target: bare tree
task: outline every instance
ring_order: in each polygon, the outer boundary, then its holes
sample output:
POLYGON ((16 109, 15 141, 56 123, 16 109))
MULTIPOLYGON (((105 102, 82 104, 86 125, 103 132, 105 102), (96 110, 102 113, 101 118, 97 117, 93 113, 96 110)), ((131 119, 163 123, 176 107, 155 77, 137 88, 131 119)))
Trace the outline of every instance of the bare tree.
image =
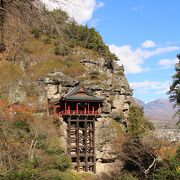
MULTIPOLYGON (((5 22, 8 15, 13 15, 11 16, 16 17, 26 23, 30 24, 35 21, 39 21, 39 22, 43 19, 42 16, 43 15, 44 17, 45 10, 44 12, 45 8, 44 5, 41 0, 0 0, 0 30, 1 34, 0 41, 3 42, 4 26, 5 22)), ((59 4, 67 5, 71 2, 68 0, 49 0, 52 2, 59 4)))

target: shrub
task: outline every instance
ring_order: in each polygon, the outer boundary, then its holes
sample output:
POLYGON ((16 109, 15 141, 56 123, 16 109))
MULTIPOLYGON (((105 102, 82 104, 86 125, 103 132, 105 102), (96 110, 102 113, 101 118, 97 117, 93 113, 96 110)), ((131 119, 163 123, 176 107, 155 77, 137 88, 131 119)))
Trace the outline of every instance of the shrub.
POLYGON ((48 180, 79 180, 79 177, 77 175, 70 172, 61 172, 57 170, 53 169, 51 170, 49 170, 44 173, 43 178, 43 179, 48 180))
POLYGON ((54 51, 55 55, 63 56, 67 56, 69 53, 69 47, 66 45, 59 45, 55 47, 54 51))
POLYGON ((34 180, 37 172, 33 166, 30 162, 26 162, 28 163, 25 163, 21 165, 20 166, 19 168, 11 171, 5 175, 4 179, 13 180, 34 180))
POLYGON ((46 169, 48 170, 55 169, 60 171, 64 171, 69 168, 71 167, 71 162, 70 158, 66 156, 61 154, 62 155, 52 155, 46 164, 46 169))
POLYGON ((90 74, 89 74, 91 79, 93 80, 94 79, 98 79, 98 76, 101 74, 97 71, 91 71, 90 74))
POLYGON ((90 49, 88 49, 81 47, 77 47, 77 46, 73 48, 73 52, 77 54, 79 54, 77 55, 81 58, 79 59, 90 59, 91 61, 94 60, 94 61, 98 60, 98 58, 102 57, 98 54, 99 53, 90 49))
POLYGON ((27 132, 30 132, 30 125, 25 121, 18 120, 14 122, 13 123, 12 125, 16 128, 23 130, 27 132))
POLYGON ((116 179, 118 180, 138 180, 138 178, 132 176, 131 174, 126 173, 121 176, 116 179))
POLYGON ((31 32, 34 36, 36 38, 40 38, 40 29, 36 27, 34 27, 31 32))
POLYGON ((43 40, 44 44, 50 44, 51 42, 51 41, 50 37, 45 37, 43 40))
POLYGON ((60 9, 56 9, 50 12, 53 14, 53 15, 55 19, 56 23, 61 25, 65 24, 66 21, 68 21, 69 17, 67 13, 64 11, 60 9))
POLYGON ((113 70, 114 68, 113 59, 108 59, 106 62, 106 67, 109 69, 113 70))
POLYGON ((62 149, 46 149, 46 153, 49 155, 62 155, 63 151, 62 149))

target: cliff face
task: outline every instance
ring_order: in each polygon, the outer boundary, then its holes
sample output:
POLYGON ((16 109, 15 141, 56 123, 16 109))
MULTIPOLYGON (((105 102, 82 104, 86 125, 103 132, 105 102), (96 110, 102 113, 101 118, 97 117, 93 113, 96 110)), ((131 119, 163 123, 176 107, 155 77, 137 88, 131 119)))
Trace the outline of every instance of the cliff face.
MULTIPOLYGON (((68 21, 67 15, 59 10, 54 12, 43 12, 47 15, 42 17, 39 12, 41 22, 34 21, 34 16, 31 18, 33 23, 27 24, 27 22, 21 21, 17 18, 10 16, 9 21, 12 22, 3 27, 7 29, 4 33, 4 41, 7 49, 0 53, 0 68, 5 71, 5 76, 0 70, 0 80, 2 80, 0 87, 0 99, 1 97, 1 84, 2 86, 2 96, 8 97, 10 103, 14 103, 18 102, 33 107, 36 111, 38 115, 47 112, 47 99, 60 98, 65 95, 68 91, 80 82, 90 91, 95 95, 104 99, 101 117, 97 119, 96 126, 96 144, 97 166, 97 172, 107 171, 114 162, 116 157, 112 147, 117 134, 117 130, 114 126, 114 119, 125 124, 131 101, 132 92, 124 75, 124 69, 118 65, 114 59, 117 58, 112 54, 104 43, 98 32, 93 28, 89 28, 85 26, 77 26, 74 22, 68 21), (14 25, 18 22, 18 26, 14 25)), ((66 123, 60 117, 59 137, 63 148, 66 147, 66 123)), ((121 130, 125 127, 122 125, 121 130)))
MULTIPOLYGON (((85 87, 95 95, 104 99, 103 104, 101 117, 97 119, 96 126, 96 148, 97 168, 97 172, 104 172, 108 170, 112 166, 115 161, 116 156, 112 148, 116 135, 116 129, 113 128, 112 123, 113 119, 117 119, 122 122, 126 119, 128 114, 129 108, 131 101, 132 92, 125 77, 123 73, 123 67, 118 66, 114 61, 111 69, 107 67, 105 60, 102 58, 95 62, 91 60, 80 60, 86 70, 81 77, 72 77, 65 75, 61 72, 54 72, 50 74, 46 78, 42 80, 44 87, 47 91, 47 99, 60 98, 66 94, 67 92, 81 81, 85 87), (99 72, 103 76, 100 80, 96 77, 99 72), (93 76, 89 72, 93 72, 94 77, 90 79, 89 76, 93 76)), ((61 138, 61 141, 64 142, 64 147, 66 147, 66 142, 65 140, 67 135, 64 130, 64 134, 61 138)), ((66 124, 62 123, 64 128, 61 129, 66 129, 66 124)), ((64 121, 61 119, 62 122, 64 121)))
POLYGON ((130 103, 131 101, 132 92, 126 79, 124 75, 124 69, 116 64, 116 62, 113 62, 113 69, 106 67, 106 62, 103 58, 98 63, 94 63, 94 61, 88 60, 82 60, 81 62, 86 70, 81 77, 77 76, 73 77, 66 75, 61 72, 55 72, 51 73, 44 79, 42 81, 47 91, 47 99, 60 98, 64 95, 72 88, 80 82, 82 82, 87 89, 91 91, 95 95, 104 99, 102 112, 103 112, 102 116, 104 117, 117 116, 123 114, 125 118, 127 117, 130 103), (104 76, 99 78, 98 76, 104 76))

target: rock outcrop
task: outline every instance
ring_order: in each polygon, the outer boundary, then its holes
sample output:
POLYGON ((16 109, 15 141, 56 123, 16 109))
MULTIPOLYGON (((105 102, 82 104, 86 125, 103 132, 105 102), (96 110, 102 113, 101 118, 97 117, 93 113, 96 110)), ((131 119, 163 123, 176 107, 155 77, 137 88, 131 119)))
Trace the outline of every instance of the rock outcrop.
MULTIPOLYGON (((97 96, 104 99, 103 104, 101 118, 98 118, 96 125, 96 148, 97 168, 97 172, 106 171, 111 167, 115 161, 116 157, 115 152, 113 152, 112 145, 116 136, 116 130, 109 126, 115 118, 120 120, 118 121, 124 121, 127 117, 131 100, 132 92, 126 79, 124 75, 124 69, 116 64, 114 61, 112 69, 108 68, 104 59, 99 59, 101 60, 96 62, 89 60, 81 60, 81 63, 83 63, 86 69, 86 71, 82 77, 74 77, 66 76, 61 72, 55 72, 48 75, 48 77, 42 80, 44 84, 47 91, 47 98, 49 99, 60 98, 66 94, 68 90, 72 88, 80 82, 82 82, 87 89, 97 96), (91 78, 90 72, 98 72, 97 75, 101 74, 102 78, 97 77, 91 78)), ((66 137, 64 139, 61 137, 64 145, 66 137)), ((64 132, 64 136, 66 136, 66 132, 64 132)))

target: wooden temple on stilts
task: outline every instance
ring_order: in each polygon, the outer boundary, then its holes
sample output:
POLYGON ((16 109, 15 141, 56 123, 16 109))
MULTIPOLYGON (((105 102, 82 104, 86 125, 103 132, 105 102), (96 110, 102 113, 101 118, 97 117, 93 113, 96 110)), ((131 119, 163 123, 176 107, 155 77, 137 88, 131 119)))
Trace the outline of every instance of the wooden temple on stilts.
POLYGON ((67 154, 71 157, 73 166, 75 170, 80 171, 90 171, 96 173, 96 165, 95 142, 95 123, 96 119, 101 113, 102 99, 95 96, 86 89, 83 85, 80 84, 74 88, 63 97, 61 99, 49 101, 50 108, 52 113, 56 116, 62 117, 67 124, 67 154))

